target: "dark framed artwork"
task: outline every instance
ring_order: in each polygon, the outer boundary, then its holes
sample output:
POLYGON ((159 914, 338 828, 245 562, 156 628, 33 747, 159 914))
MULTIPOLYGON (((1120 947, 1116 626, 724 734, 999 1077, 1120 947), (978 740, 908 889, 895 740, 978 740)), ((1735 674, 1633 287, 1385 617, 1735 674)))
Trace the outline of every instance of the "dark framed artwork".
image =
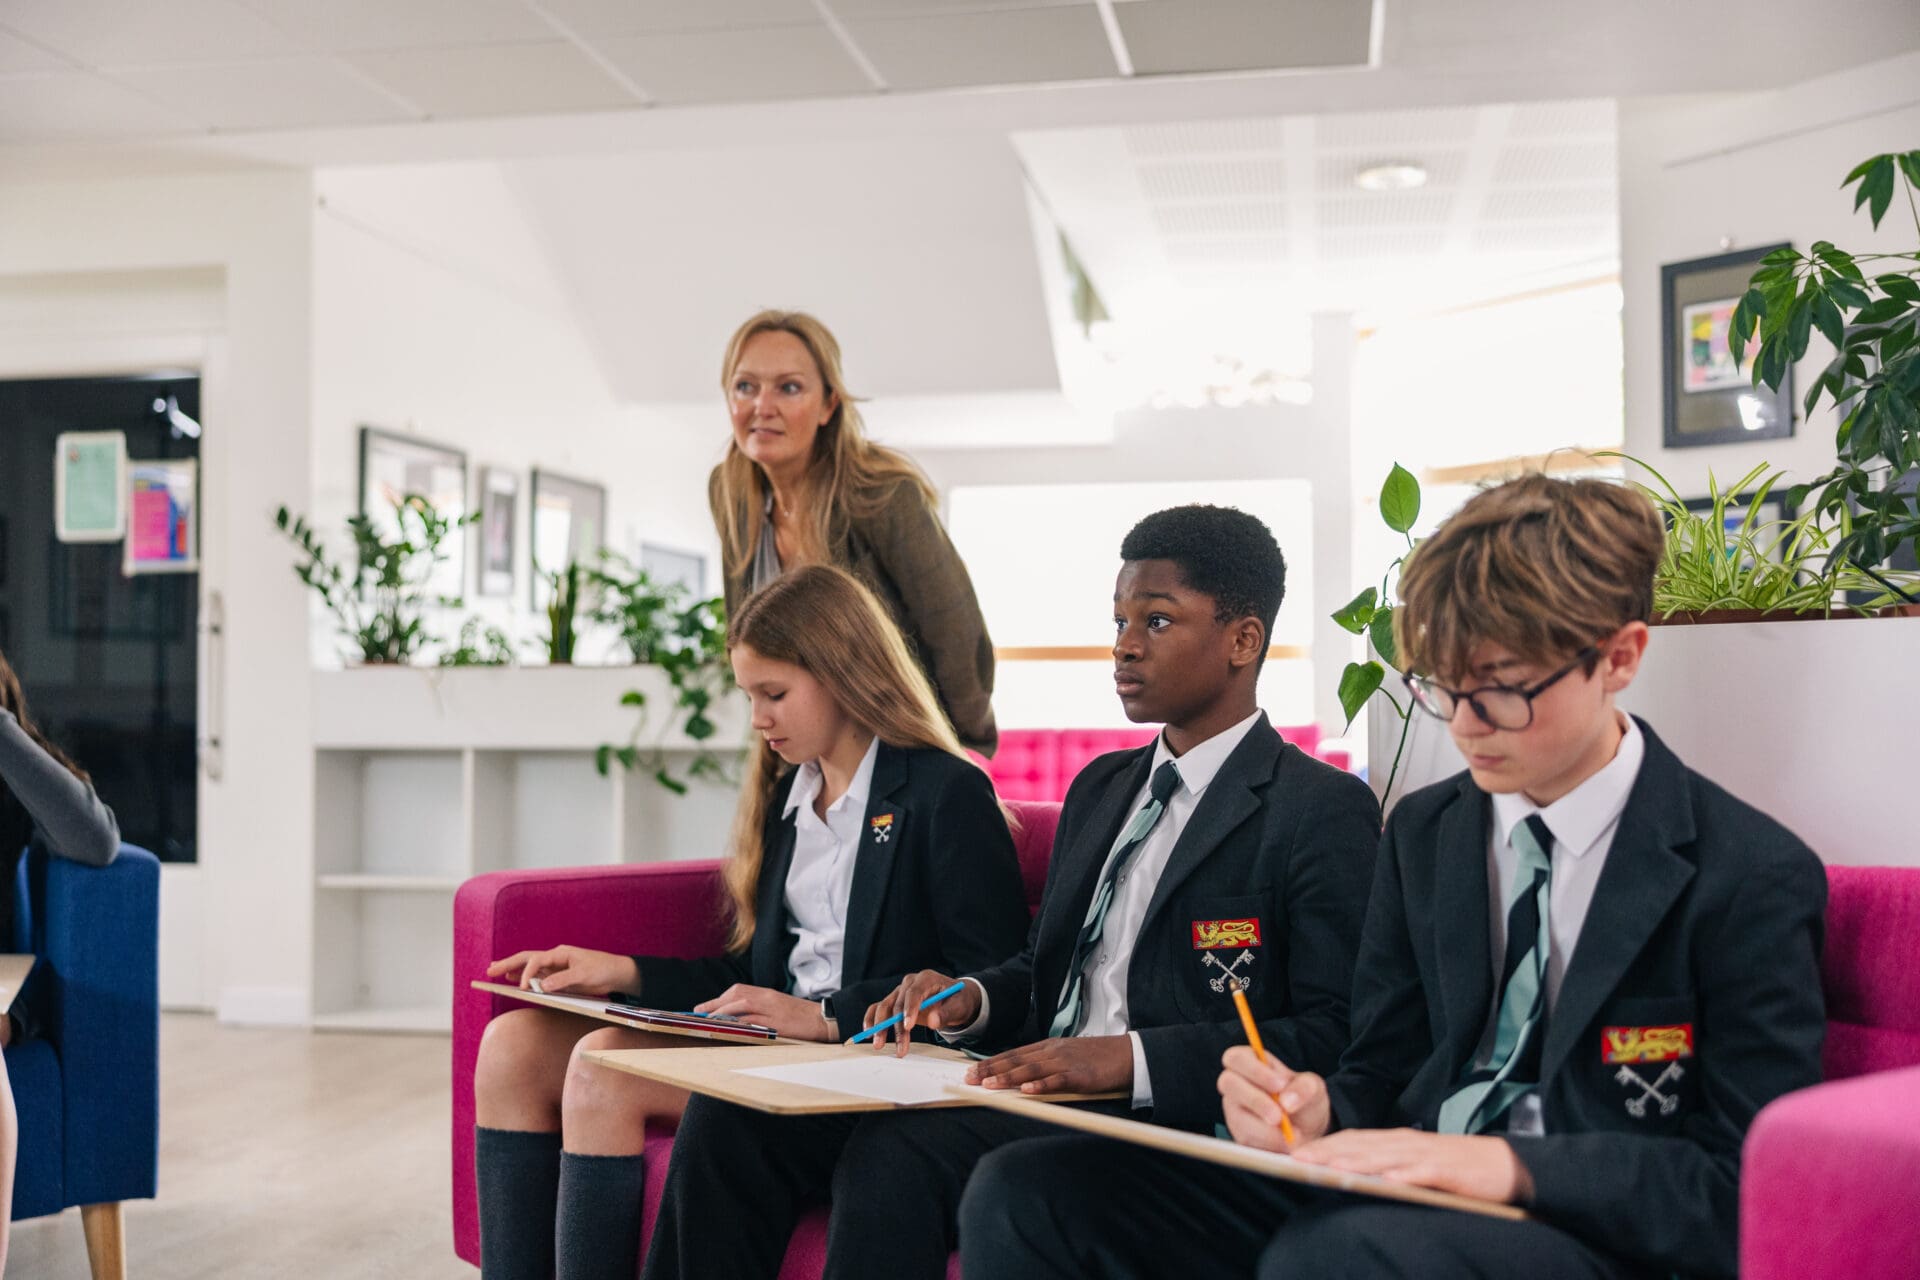
POLYGON ((479 596, 509 596, 513 589, 516 559, 516 514, 520 484, 517 472, 494 467, 482 468, 479 501, 480 519, 478 527, 479 554, 476 589, 479 596))
MULTIPOLYGON (((398 535, 395 505, 409 493, 422 494, 441 516, 451 521, 464 518, 468 511, 468 466, 465 452, 412 436, 363 425, 360 432, 359 509, 386 538, 398 535)), ((463 529, 442 544, 443 559, 427 582, 432 594, 454 599, 465 595, 466 539, 463 529)))
POLYGON ((530 475, 530 546, 532 558, 532 603, 536 612, 544 610, 551 590, 544 576, 562 571, 570 561, 586 567, 594 566, 606 539, 606 491, 602 485, 535 468, 530 475))
POLYGON ((685 588, 692 600, 705 599, 706 558, 701 554, 642 542, 639 566, 655 584, 676 584, 685 588))
POLYGON ((1777 391, 1751 381, 1751 366, 1758 344, 1750 346, 1737 366, 1729 348, 1727 329, 1734 308, 1765 255, 1790 245, 1775 244, 1704 258, 1666 264, 1661 267, 1663 442, 1665 448, 1684 448, 1788 437, 1794 433, 1793 375, 1790 365, 1777 391))

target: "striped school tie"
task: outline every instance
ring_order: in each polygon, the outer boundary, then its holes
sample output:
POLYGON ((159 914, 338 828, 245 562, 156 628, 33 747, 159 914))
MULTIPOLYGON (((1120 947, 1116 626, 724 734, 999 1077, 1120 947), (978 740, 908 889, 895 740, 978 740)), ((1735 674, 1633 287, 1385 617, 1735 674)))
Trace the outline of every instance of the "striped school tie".
POLYGON ((1517 1098, 1538 1087, 1546 1018, 1545 979, 1549 946, 1550 851, 1554 837, 1537 812, 1515 828, 1509 840, 1519 856, 1515 895, 1510 903, 1495 1040, 1486 1064, 1471 1065, 1460 1086, 1440 1106, 1437 1129, 1444 1134, 1482 1133, 1499 1121, 1517 1098))
POLYGON ((1085 968, 1103 933, 1105 920, 1120 876, 1163 814, 1168 800, 1181 781, 1174 761, 1168 760, 1156 769, 1150 781, 1149 798, 1122 831, 1090 906, 1072 953, 1068 982, 1049 1030, 1049 1037, 1073 1035, 1082 1017, 1085 968))

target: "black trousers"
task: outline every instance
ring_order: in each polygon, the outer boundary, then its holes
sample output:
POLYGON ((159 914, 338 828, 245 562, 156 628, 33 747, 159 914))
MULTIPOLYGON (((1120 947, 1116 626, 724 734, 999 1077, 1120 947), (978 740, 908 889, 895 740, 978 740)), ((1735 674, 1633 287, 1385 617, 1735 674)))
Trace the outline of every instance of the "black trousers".
POLYGON ((681 1121, 643 1277, 647 1280, 691 1280, 698 1276, 774 1280, 798 1218, 809 1206, 832 1200, 824 1280, 942 1280, 957 1240, 956 1215, 969 1179, 980 1160, 1007 1144, 1061 1133, 1057 1127, 982 1108, 805 1117, 775 1116, 696 1095, 681 1121))
POLYGON ((1654 1273, 1620 1260, 1555 1227, 1321 1191, 1091 1136, 1041 1137, 986 1157, 965 1194, 959 1225, 964 1274, 970 1280, 1184 1277, 1201 1274, 1282 1280, 1648 1280, 1654 1273))

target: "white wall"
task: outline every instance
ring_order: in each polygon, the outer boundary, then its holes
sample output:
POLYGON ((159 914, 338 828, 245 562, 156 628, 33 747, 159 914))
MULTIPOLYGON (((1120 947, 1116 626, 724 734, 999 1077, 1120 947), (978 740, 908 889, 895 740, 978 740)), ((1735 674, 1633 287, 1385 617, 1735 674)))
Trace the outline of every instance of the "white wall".
MULTIPOLYGON (((1726 485, 1763 461, 1789 470, 1795 480, 1810 480, 1833 464, 1835 420, 1827 402, 1788 439, 1679 450, 1661 448, 1660 265, 1786 240, 1803 251, 1822 238, 1851 251, 1913 249, 1916 231, 1909 213, 1896 205, 1875 233, 1864 211, 1852 213, 1852 192, 1840 189, 1841 179, 1863 158, 1920 144, 1920 102, 1913 87, 1920 76, 1920 53, 1911 53, 1853 71, 1765 93, 1622 102, 1620 113, 1623 322, 1627 452, 1659 468, 1686 497, 1705 493, 1708 468, 1726 485)), ((1816 333, 1806 358, 1795 370, 1796 399, 1833 352, 1816 333)))
POLYGON ((128 305, 53 310, 62 320, 13 337, 0 352, 0 376, 108 373, 182 364, 203 369, 202 600, 217 591, 225 598, 226 660, 202 678, 224 688, 226 709, 219 781, 201 778, 201 861, 197 869, 170 869, 163 881, 168 927, 186 935, 163 938, 163 986, 172 1002, 210 1004, 240 1020, 301 1021, 309 975, 306 885, 311 865, 311 760, 302 592, 265 520, 275 503, 304 503, 308 485, 311 181, 304 173, 0 185, 0 277, 14 295, 71 296, 76 278, 95 277, 94 297, 129 299, 128 305), (138 282, 140 273, 217 272, 225 287, 217 315, 199 298, 174 303, 138 282))

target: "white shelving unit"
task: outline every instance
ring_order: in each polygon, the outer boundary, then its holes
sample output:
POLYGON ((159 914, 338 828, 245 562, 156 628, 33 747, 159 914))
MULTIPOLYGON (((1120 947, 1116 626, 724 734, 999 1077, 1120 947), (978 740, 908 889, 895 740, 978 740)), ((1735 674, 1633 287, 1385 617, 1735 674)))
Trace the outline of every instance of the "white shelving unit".
MULTIPOLYGON (((314 1026, 326 1029, 445 1032, 450 1029, 452 895, 469 876, 489 871, 714 857, 722 850, 735 803, 733 787, 695 780, 685 797, 668 792, 647 773, 596 772, 595 751, 603 743, 626 744, 638 713, 619 704, 623 693, 636 688, 646 695, 648 716, 639 745, 660 746, 680 777, 702 746, 681 735, 659 732, 671 718, 672 690, 658 668, 371 668, 313 674, 315 754, 314 1026)), ((724 751, 747 741, 745 699, 734 693, 709 714, 719 728, 709 745, 724 751)))

